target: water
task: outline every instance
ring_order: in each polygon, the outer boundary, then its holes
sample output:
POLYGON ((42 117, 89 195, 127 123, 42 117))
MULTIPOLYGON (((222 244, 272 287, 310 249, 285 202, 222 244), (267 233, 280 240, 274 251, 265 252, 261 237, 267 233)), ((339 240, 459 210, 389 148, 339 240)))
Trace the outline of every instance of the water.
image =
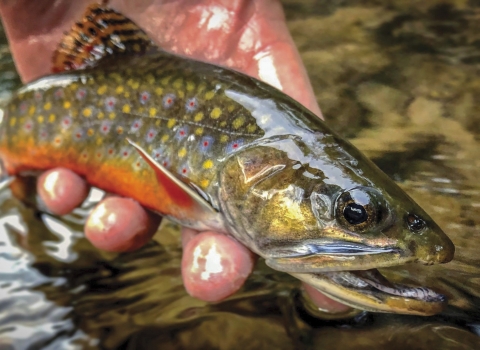
MULTIPOLYGON (((306 349, 478 349, 480 345, 480 195, 480 140, 480 4, 475 1, 424 1, 406 0, 376 1, 284 0, 288 23, 305 62, 327 122, 357 145, 418 202, 423 206, 449 235, 457 247, 455 261, 446 265, 425 267, 414 265, 382 271, 393 280, 429 285, 449 296, 450 305, 443 314, 432 317, 421 317, 364 313, 354 319, 331 321, 313 318, 304 303, 296 280, 267 268, 261 262, 241 292, 223 302, 211 304, 193 299, 184 292, 180 276, 180 245, 176 227, 166 223, 153 242, 140 251, 126 254, 107 254, 94 249, 82 235, 83 209, 63 219, 37 214, 3 192, 0 198, 0 349, 202 349, 206 348, 235 349, 249 348, 306 349)), ((19 84, 3 35, 0 49, 0 99, 19 84)))

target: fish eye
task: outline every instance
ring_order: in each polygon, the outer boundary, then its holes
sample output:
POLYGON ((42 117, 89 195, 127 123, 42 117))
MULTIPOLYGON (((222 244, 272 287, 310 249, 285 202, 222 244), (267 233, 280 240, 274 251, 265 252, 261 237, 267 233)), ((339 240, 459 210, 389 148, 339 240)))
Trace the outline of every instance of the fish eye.
POLYGON ((335 206, 335 211, 337 220, 341 225, 350 230, 356 232, 362 232, 371 231, 379 227, 386 217, 387 215, 387 206, 380 193, 372 189, 361 187, 363 188, 357 188, 343 192, 337 199, 335 206))
POLYGON ((353 202, 352 203, 348 203, 344 208, 343 213, 344 218, 351 224, 353 225, 357 225, 362 223, 368 220, 368 214, 364 206, 361 205, 353 202))
POLYGON ((422 218, 417 215, 411 213, 407 215, 406 220, 408 226, 411 232, 416 232, 416 233, 420 232, 426 228, 426 223, 422 218))

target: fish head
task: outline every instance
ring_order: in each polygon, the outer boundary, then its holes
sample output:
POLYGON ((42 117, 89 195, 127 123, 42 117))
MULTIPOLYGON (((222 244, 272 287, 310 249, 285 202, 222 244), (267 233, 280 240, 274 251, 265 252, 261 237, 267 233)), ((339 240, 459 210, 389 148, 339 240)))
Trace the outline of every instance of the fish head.
POLYGON ((429 307, 425 306, 426 301, 411 302, 420 291, 406 290, 407 295, 389 294, 384 290, 395 291, 396 287, 390 285, 381 290, 382 280, 375 273, 359 274, 363 271, 415 262, 428 265, 449 262, 454 256, 454 244, 424 210, 369 160, 351 145, 334 134, 309 137, 297 135, 266 140, 238 152, 226 161, 221 178, 221 200, 237 238, 266 259, 267 264, 273 268, 321 284, 317 288, 334 297, 342 292, 347 296, 336 299, 353 306, 371 310, 424 314, 432 313, 444 304, 445 299, 431 291, 425 293, 429 307), (348 285, 352 280, 363 281, 366 289, 358 291, 357 285, 348 285), (354 278, 341 278, 337 276, 348 276, 345 272, 354 273, 354 278), (406 305, 419 305, 412 311, 406 305), (324 286, 336 286, 333 292, 324 286), (379 308, 377 300, 384 300, 379 308), (305 276, 323 276, 309 279, 305 276))

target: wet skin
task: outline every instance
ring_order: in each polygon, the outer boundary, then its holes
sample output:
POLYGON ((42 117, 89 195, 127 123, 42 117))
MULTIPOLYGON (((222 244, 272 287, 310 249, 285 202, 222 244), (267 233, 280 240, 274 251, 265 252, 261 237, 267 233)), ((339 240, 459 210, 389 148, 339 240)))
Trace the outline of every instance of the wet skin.
MULTIPOLYGON (((195 5, 181 1, 171 3, 159 1, 111 1, 112 7, 126 14, 142 26, 153 39, 163 48, 198 59, 229 66, 273 85, 281 89, 317 114, 321 115, 303 67, 286 28, 280 5, 274 1, 231 2, 227 1, 208 1, 195 5)), ((25 2, 19 1, 12 5, 3 1, 0 8, 17 66, 22 78, 26 82, 48 73, 51 55, 62 34, 83 11, 89 1, 62 1, 56 8, 50 8, 50 1, 25 2), (29 24, 25 26, 14 26, 20 22, 29 24)), ((254 257, 247 249, 231 238, 211 232, 199 233, 184 229, 182 234, 184 249, 182 268, 186 289, 194 296, 211 301, 222 299, 239 289, 252 269, 254 257), (209 259, 217 259, 222 267, 221 272, 210 274, 208 279, 199 278, 205 271, 209 259), (215 254, 207 254, 213 250, 215 254)), ((160 220, 142 208, 139 204, 127 198, 111 197, 99 204, 90 216, 84 231, 94 245, 102 249, 117 251, 127 251, 137 248, 149 240, 160 220)), ((65 169, 55 169, 43 174, 38 183, 38 190, 42 198, 52 212, 65 215, 85 199, 87 187, 82 178, 65 169)), ((342 311, 348 308, 326 298, 311 288, 307 292, 313 294, 313 299, 320 307, 333 311, 342 311)))

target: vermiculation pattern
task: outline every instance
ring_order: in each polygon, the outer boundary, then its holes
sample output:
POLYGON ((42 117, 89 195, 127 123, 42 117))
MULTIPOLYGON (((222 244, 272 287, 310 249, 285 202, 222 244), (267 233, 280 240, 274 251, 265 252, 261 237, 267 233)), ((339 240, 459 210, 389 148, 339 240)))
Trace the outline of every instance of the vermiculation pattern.
POLYGON ((100 67, 82 73, 61 75, 42 79, 17 95, 6 110, 2 130, 12 136, 6 139, 10 148, 24 148, 26 152, 32 152, 32 148, 45 150, 38 156, 49 157, 49 150, 58 149, 71 161, 82 162, 89 168, 112 162, 119 166, 132 166, 135 172, 142 171, 148 166, 125 140, 127 136, 142 146, 156 160, 167 168, 204 189, 214 185, 216 174, 212 170, 217 163, 246 143, 263 135, 255 120, 245 108, 224 95, 229 83, 224 81, 207 81, 201 73, 195 73, 190 64, 172 56, 159 52, 148 54, 150 59, 133 57, 120 66, 100 67))

